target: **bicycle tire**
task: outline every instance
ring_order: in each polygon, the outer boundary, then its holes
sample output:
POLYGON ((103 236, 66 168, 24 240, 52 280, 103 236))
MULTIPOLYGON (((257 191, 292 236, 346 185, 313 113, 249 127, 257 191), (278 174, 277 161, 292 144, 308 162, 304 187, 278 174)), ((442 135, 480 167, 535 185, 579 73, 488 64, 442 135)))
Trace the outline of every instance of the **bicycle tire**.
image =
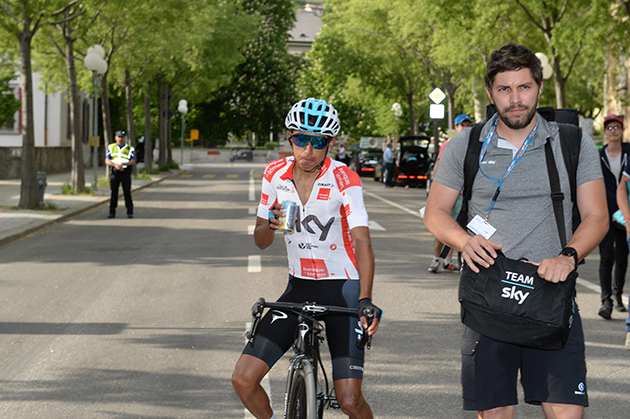
POLYGON ((308 361, 300 360, 291 365, 289 375, 287 382, 287 392, 285 400, 285 418, 290 419, 317 419, 318 413, 316 391, 317 391, 314 376, 313 365, 308 361))

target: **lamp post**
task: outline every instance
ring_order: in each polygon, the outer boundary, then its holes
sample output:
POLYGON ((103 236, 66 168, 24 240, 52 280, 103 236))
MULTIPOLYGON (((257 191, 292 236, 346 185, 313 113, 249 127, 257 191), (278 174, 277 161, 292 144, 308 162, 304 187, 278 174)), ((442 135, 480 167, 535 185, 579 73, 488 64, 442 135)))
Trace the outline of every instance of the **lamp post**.
POLYGON ((97 185, 98 151, 98 143, 97 139, 98 135, 98 98, 99 76, 107 71, 108 65, 104 59, 105 51, 99 44, 89 47, 84 61, 85 67, 89 70, 93 72, 94 94, 93 101, 93 183, 93 191, 97 191, 97 185))
MULTIPOLYGON (((182 117, 182 123, 181 144, 181 165, 183 168, 183 163, 184 143, 185 121, 185 114, 188 112, 187 101, 183 99, 179 101, 178 110, 181 113, 182 117)), ((192 161, 192 152, 191 154, 191 163, 192 161)))

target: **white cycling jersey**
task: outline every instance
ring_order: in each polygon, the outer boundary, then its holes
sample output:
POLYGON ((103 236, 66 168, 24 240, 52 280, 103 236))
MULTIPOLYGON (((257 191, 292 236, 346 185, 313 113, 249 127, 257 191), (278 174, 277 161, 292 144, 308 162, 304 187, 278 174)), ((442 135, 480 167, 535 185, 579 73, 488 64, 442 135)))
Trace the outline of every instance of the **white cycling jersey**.
POLYGON ((289 269, 291 275, 302 278, 319 280, 332 279, 359 279, 353 241, 349 230, 359 226, 368 226, 368 216, 364 204, 360 176, 344 164, 327 157, 306 204, 302 204, 293 180, 294 157, 292 156, 270 162, 264 170, 261 199, 258 208, 257 216, 268 220, 269 210, 277 203, 292 201, 297 204, 297 218, 294 231, 285 233, 284 238, 287 250, 289 269))

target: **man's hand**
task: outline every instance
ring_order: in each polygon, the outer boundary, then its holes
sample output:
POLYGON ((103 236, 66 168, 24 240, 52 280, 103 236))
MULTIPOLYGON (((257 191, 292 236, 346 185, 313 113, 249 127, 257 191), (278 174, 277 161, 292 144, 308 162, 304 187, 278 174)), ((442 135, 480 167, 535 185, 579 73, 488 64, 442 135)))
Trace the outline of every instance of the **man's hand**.
POLYGON ((269 228, 273 230, 277 230, 282 223, 282 218, 284 218, 284 214, 281 210, 285 208, 281 204, 277 203, 269 210, 268 219, 268 224, 269 228))
POLYGON ((367 330, 369 336, 373 335, 377 331, 383 311, 375 305, 373 303, 369 298, 361 298, 358 303, 358 314, 360 321, 361 326, 367 330), (368 324, 368 318, 371 319, 371 324, 368 324))
POLYGON ((545 259, 539 264, 538 273, 541 278, 553 283, 564 282, 572 271, 575 270, 575 259, 572 257, 564 255, 560 255, 554 258, 545 259))
POLYGON ((498 255, 496 251, 501 249, 501 246, 491 241, 486 239, 480 235, 475 235, 468 240, 464 246, 461 253, 464 260, 474 273, 479 273, 479 270, 475 264, 476 263, 487 268, 494 263, 494 260, 498 255))

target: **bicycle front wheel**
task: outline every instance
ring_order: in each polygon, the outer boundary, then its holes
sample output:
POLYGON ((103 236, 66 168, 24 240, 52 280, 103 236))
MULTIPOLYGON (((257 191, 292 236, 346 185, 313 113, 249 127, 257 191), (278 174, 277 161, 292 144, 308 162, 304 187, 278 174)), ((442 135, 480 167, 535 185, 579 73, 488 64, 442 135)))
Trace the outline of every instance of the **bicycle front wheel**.
POLYGON ((308 361, 304 360, 300 360, 291 364, 287 384, 287 392, 285 400, 285 417, 288 419, 317 419, 317 406, 316 387, 314 377, 313 365, 308 361))

